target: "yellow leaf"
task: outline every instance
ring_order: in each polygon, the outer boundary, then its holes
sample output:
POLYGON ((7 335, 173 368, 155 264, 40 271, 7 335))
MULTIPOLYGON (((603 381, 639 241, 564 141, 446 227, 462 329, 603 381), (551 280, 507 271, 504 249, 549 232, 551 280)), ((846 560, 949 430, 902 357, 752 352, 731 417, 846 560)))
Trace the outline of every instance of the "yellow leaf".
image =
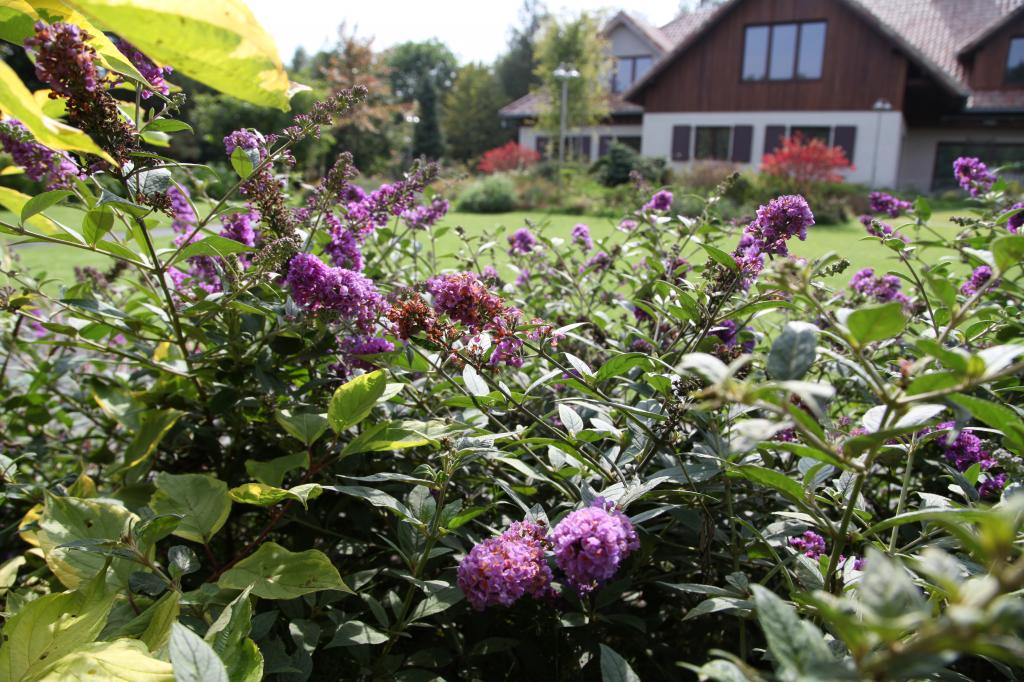
POLYGON ((39 546, 37 535, 35 530, 26 529, 27 526, 38 521, 41 517, 43 513, 43 505, 38 504, 30 508, 19 523, 19 535, 25 542, 35 547, 39 546))
POLYGON ((21 46, 25 39, 34 34, 34 24, 38 19, 49 23, 62 22, 77 25, 91 36, 89 43, 97 52, 101 64, 110 70, 141 82, 146 82, 144 77, 125 55, 121 53, 103 31, 94 26, 80 13, 76 11, 60 0, 0 0, 0 38, 21 46))
POLYGON ((0 113, 20 120, 40 144, 54 149, 84 152, 94 154, 112 162, 112 158, 96 145, 86 133, 46 115, 32 94, 21 81, 13 69, 4 62, 0 62, 0 113))
POLYGON ((48 682, 81 682, 85 680, 94 680, 98 682, 174 682, 174 676, 171 664, 150 656, 143 642, 132 639, 119 639, 112 642, 98 642, 84 646, 58 660, 46 672, 44 679, 48 682))
POLYGON ((58 118, 63 117, 66 112, 66 100, 62 98, 50 98, 49 95, 52 91, 48 89, 33 91, 33 96, 36 100, 45 114, 53 118, 58 118))
POLYGON ((168 356, 171 347, 170 343, 165 341, 158 344, 154 350, 152 357, 153 362, 159 363, 165 360, 168 356))
POLYGON ((222 92, 259 105, 288 110, 289 82, 272 38, 260 25, 242 0, 177 0, 173 3, 163 0, 69 0, 68 4, 79 10, 95 23, 124 37, 152 59, 172 66, 188 76, 222 92))
MULTIPOLYGON (((10 188, 0 186, 0 205, 16 216, 20 216, 23 207, 32 197, 10 188)), ((25 223, 45 235, 57 235, 63 232, 54 221, 40 213, 30 217, 25 223)))

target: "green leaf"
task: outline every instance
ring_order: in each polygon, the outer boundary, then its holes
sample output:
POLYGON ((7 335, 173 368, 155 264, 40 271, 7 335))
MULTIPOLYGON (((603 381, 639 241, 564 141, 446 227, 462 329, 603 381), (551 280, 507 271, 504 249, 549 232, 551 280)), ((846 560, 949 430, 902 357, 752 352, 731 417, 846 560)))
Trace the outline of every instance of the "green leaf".
POLYGON ((235 240, 215 235, 208 235, 202 239, 194 242, 183 248, 172 264, 177 263, 192 257, 200 256, 223 257, 233 254, 249 252, 251 248, 235 240))
POLYGON ((73 192, 66 190, 55 190, 42 193, 31 198, 22 208, 19 221, 23 224, 31 217, 46 210, 59 202, 69 196, 73 196, 73 192))
POLYGON ((325 590, 351 591, 342 580, 337 570, 326 555, 314 549, 294 553, 273 542, 264 542, 256 552, 241 561, 222 575, 217 583, 220 588, 241 590, 251 586, 253 595, 267 599, 292 599, 310 593, 325 590))
POLYGON ((336 433, 340 433, 362 421, 370 412, 378 400, 384 393, 387 383, 387 376, 381 369, 357 377, 339 387, 335 392, 329 405, 328 418, 331 427, 336 433))
POLYGON ((84 646, 58 660, 52 667, 46 670, 46 679, 56 681, 102 680, 104 682, 176 682, 171 664, 150 656, 143 641, 131 639, 119 639, 111 642, 98 642, 84 646))
MULTIPOLYGON (((250 588, 246 588, 231 602, 223 610, 207 631, 204 639, 225 664, 230 680, 248 679, 254 662, 248 647, 253 641, 247 638, 251 630, 253 611, 250 588)), ((256 679, 261 679, 263 664, 262 657, 256 649, 256 661, 260 674, 256 679)))
MULTIPOLYGON (((69 588, 77 588, 81 582, 90 580, 103 570, 107 560, 102 554, 61 546, 70 543, 86 541, 106 541, 114 543, 127 536, 132 526, 139 522, 139 517, 120 505, 108 500, 97 500, 47 495, 36 536, 51 571, 69 588)), ((119 588, 127 588, 130 574, 139 569, 139 564, 124 558, 113 558, 107 575, 107 582, 119 588)), ((143 546, 140 550, 147 552, 150 548, 143 546)))
POLYGON ((864 344, 891 338, 899 334, 904 330, 907 320, 901 303, 897 302, 888 303, 860 308, 850 313, 845 322, 853 338, 862 345, 864 344))
POLYGON ((309 454, 305 452, 300 452, 291 455, 287 455, 264 462, 253 460, 246 460, 245 469, 249 475, 262 483, 272 486, 279 487, 282 483, 286 474, 290 471, 301 468, 309 468, 309 454))
POLYGON ((139 543, 146 546, 152 545, 170 535, 180 524, 182 516, 178 514, 167 514, 152 517, 144 520, 133 527, 133 533, 139 543))
POLYGON ((358 620, 352 620, 339 624, 332 639, 324 648, 341 647, 360 645, 372 645, 385 643, 389 640, 388 636, 358 620))
POLYGON ((327 488, 336 492, 360 498, 365 500, 376 506, 390 510, 407 519, 415 521, 415 514, 399 501, 390 495, 377 489, 363 486, 328 486, 327 488))
POLYGON ((729 254, 715 247, 705 244, 699 244, 714 261, 728 269, 730 271, 735 273, 739 271, 735 258, 729 254))
POLYGON ((160 132, 169 133, 183 131, 194 132, 193 128, 187 123, 181 120, 166 118, 159 118, 152 121, 144 126, 144 131, 149 132, 160 132))
POLYGON ((786 679, 796 679, 804 676, 808 679, 817 679, 813 674, 814 670, 837 664, 829 649, 821 632, 811 624, 800 620, 793 606, 785 602, 768 589, 758 584, 751 585, 757 612, 757 618, 766 637, 769 650, 781 669, 789 673, 786 679))
POLYGON ((650 359, 646 354, 633 352, 616 355, 611 358, 602 365, 598 370, 596 374, 596 380, 602 381, 623 375, 635 367, 641 367, 648 368, 652 365, 650 359))
POLYGON ((287 499, 299 501, 306 508, 309 500, 319 497, 323 490, 321 485, 313 483, 300 485, 287 490, 261 483, 247 483, 230 490, 229 495, 235 502, 260 506, 271 506, 287 499))
POLYGON ((640 682, 640 677, 633 671, 628 662, 612 649, 604 644, 600 644, 600 665, 602 678, 602 682, 640 682))
POLYGON ((169 655, 174 671, 175 682, 229 682, 228 674, 224 664, 210 646, 200 637, 191 630, 180 623, 173 623, 169 645, 169 655))
POLYGON ((375 425, 364 430, 343 449, 344 456, 362 453, 402 449, 427 445, 435 441, 430 437, 431 426, 440 424, 441 428, 445 428, 445 424, 438 422, 389 422, 375 425))
POLYGON ((276 420, 285 430, 290 435, 303 444, 309 446, 316 442, 326 430, 328 425, 327 419, 319 414, 305 412, 293 413, 287 410, 281 410, 276 415, 276 420))
MULTIPOLYGON (((90 209, 85 215, 82 226, 83 236, 90 245, 95 246, 113 228, 114 222, 114 214, 112 210, 109 206, 105 205, 90 209)), ((137 259, 136 254, 131 254, 131 257, 137 259)))
POLYGON ((226 521, 230 513, 231 500, 228 494, 227 484, 207 474, 171 474, 162 471, 155 479, 156 491, 151 498, 149 507, 157 514, 180 514, 184 518, 172 534, 184 539, 203 544, 207 544, 226 521))
POLYGON ((107 590, 105 569, 78 591, 45 595, 29 602, 7 620, 2 631, 3 646, 0 650, 0 678, 12 681, 36 677, 43 668, 79 647, 92 642, 102 632, 117 592, 107 590))
POLYGON ((976 418, 989 426, 1002 432, 1013 450, 1019 455, 1024 454, 1024 418, 1012 409, 1003 405, 971 396, 960 394, 955 394, 947 397, 950 401, 964 408, 976 418))
POLYGON ((463 369, 463 378, 466 389, 471 395, 479 397, 488 395, 490 391, 485 380, 483 379, 472 365, 466 364, 463 369))
POLYGON ((149 608, 149 622, 139 639, 145 643, 151 653, 155 654, 168 644, 172 631, 172 627, 177 621, 180 611, 180 602, 181 594, 174 590, 170 590, 149 608))
POLYGON ((213 2, 168 3, 163 0, 137 0, 127 3, 117 0, 75 0, 74 6, 96 23, 128 40, 154 61, 170 65, 191 78, 222 92, 251 103, 288 110, 289 82, 271 37, 259 24, 242 0, 220 0, 213 2))
POLYGON ((774 380, 801 380, 815 360, 818 333, 817 328, 810 324, 798 322, 788 322, 782 333, 773 343, 767 359, 767 371, 774 380))
POLYGON ((857 593, 859 598, 879 619, 892 621, 916 614, 927 615, 929 609, 923 596, 902 567, 871 546, 867 548, 864 574, 858 585, 857 593))
POLYGON ((53 149, 84 152, 97 155, 112 163, 113 159, 89 138, 87 134, 46 115, 32 94, 21 81, 17 73, 4 61, 0 66, 0 105, 5 115, 20 120, 32 134, 37 142, 53 149))
POLYGON ((752 481, 771 488, 781 493, 794 501, 802 502, 804 491, 800 484, 790 477, 777 471, 752 465, 741 465, 731 468, 730 472, 752 481))
POLYGON ((576 411, 566 404, 560 403, 558 406, 558 414, 560 420, 570 435, 574 437, 582 431, 585 426, 583 420, 576 411))
POLYGON ((1001 272, 1006 272, 1015 265, 1020 264, 1024 259, 1024 235, 1004 235, 994 240, 991 245, 991 250, 997 266, 1001 272))
POLYGON ((125 471, 125 477, 130 479, 138 477, 145 470, 148 460, 167 433, 184 413, 174 409, 167 409, 147 412, 143 418, 141 424, 134 434, 132 440, 125 450, 123 467, 125 471))
POLYGON ((930 220, 932 213, 931 205, 927 199, 922 196, 918 196, 913 203, 914 212, 921 221, 926 222, 930 220))
POLYGON ((251 175, 260 162, 259 151, 255 149, 246 149, 242 147, 236 147, 230 157, 230 161, 233 168, 241 179, 246 179, 251 175))
POLYGON ((189 547, 182 545, 174 545, 168 551, 168 568, 172 578, 176 578, 193 573, 201 567, 197 556, 189 547))

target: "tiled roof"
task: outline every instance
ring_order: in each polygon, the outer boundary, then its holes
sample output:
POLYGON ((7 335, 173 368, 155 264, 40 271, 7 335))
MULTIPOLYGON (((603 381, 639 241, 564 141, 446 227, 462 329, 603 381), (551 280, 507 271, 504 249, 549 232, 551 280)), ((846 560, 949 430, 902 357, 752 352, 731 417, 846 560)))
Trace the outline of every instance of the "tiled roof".
POLYGON ((987 111, 1003 111, 1024 109, 1024 92, 1018 90, 1014 91, 986 90, 988 91, 972 91, 967 103, 967 110, 980 113, 987 111))
POLYGON ((671 50, 675 43, 663 30, 652 25, 642 18, 627 12, 624 13, 642 33, 664 53, 666 53, 671 50))
MULTIPOLYGON (((538 116, 541 110, 548 100, 544 93, 534 92, 523 96, 500 109, 499 115, 504 118, 532 118, 538 116)), ((642 114, 644 109, 639 105, 624 101, 620 96, 613 94, 608 96, 610 113, 619 115, 642 114)))
POLYGON ((710 4, 698 8, 692 11, 685 11, 666 25, 662 26, 660 30, 671 42, 673 46, 678 45, 703 26, 706 21, 714 12, 717 6, 710 4))

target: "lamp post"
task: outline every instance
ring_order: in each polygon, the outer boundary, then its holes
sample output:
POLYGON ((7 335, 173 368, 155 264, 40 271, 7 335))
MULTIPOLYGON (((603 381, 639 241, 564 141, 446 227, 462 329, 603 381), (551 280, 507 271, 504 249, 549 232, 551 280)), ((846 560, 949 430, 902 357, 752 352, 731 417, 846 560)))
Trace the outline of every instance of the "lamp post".
POLYGON ((413 159, 415 154, 415 130, 420 121, 420 117, 414 113, 405 114, 405 120, 411 127, 413 131, 409 140, 409 160, 413 159))
POLYGON ((883 112, 892 110, 892 105, 887 99, 879 98, 873 105, 872 109, 876 112, 876 135, 874 155, 872 170, 871 186, 874 190, 876 186, 879 161, 881 128, 882 124, 882 116, 883 112))
POLYGON ((568 86, 570 80, 581 77, 579 71, 563 64, 554 70, 553 75, 555 79, 561 82, 560 134, 559 139, 559 163, 564 165, 565 157, 565 148, 567 121, 567 108, 568 86))

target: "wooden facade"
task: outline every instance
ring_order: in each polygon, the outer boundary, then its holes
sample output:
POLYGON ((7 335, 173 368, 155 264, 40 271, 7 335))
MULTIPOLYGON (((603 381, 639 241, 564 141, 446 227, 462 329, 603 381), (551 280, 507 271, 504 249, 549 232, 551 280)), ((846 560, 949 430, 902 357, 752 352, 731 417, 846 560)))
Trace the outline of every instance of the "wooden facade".
POLYGON ((988 37, 969 55, 965 55, 965 66, 970 87, 974 90, 995 90, 1024 91, 1024 83, 1008 83, 1006 79, 1006 67, 1011 38, 1024 37, 1024 14, 1018 14, 1015 18, 988 37))
POLYGON ((836 0, 743 0, 724 11, 713 25, 678 53, 668 57, 662 71, 631 98, 649 113, 666 112, 821 110, 870 110, 877 99, 887 99, 897 111, 902 108, 909 60, 866 19, 836 0), (742 81, 741 76, 745 30, 748 25, 771 24, 792 21, 825 21, 827 25, 822 78, 815 80, 767 81, 742 81))

